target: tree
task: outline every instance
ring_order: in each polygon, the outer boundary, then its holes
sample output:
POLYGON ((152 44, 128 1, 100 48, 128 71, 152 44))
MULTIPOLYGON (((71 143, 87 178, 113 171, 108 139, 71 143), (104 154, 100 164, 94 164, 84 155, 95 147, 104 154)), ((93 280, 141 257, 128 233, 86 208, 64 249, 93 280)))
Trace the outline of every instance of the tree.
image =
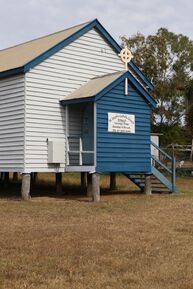
POLYGON ((185 88, 186 103, 186 107, 187 113, 188 111, 192 105, 193 103, 193 79, 191 79, 187 84, 185 88))
POLYGON ((192 138, 193 136, 193 104, 191 104, 188 108, 186 116, 186 125, 189 130, 189 132, 192 138))
POLYGON ((165 28, 160 28, 155 35, 149 35, 146 37, 140 33, 128 38, 124 36, 122 38, 123 43, 125 43, 131 51, 134 56, 134 61, 142 70, 151 79, 155 86, 155 89, 153 93, 158 102, 158 107, 155 112, 153 120, 153 123, 159 125, 166 124, 167 126, 174 126, 183 123, 182 118, 185 112, 185 88, 191 79, 193 68, 193 42, 187 37, 181 34, 177 34, 170 32, 165 28))

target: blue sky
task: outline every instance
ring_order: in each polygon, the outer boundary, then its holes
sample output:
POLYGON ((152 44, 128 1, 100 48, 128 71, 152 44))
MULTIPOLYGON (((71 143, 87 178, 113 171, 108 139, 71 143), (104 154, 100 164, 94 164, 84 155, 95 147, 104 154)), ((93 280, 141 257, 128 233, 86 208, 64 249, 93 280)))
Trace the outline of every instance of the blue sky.
POLYGON ((0 0, 0 49, 4 48, 29 40, 58 31, 83 22, 97 18, 102 23, 115 39, 119 42, 119 36, 124 35, 130 36, 138 32, 145 34, 151 34, 156 32, 159 27, 166 27, 170 30, 176 33, 181 33, 188 36, 193 39, 193 0, 137 0, 133 1, 129 0, 94 0, 87 0, 0 0))

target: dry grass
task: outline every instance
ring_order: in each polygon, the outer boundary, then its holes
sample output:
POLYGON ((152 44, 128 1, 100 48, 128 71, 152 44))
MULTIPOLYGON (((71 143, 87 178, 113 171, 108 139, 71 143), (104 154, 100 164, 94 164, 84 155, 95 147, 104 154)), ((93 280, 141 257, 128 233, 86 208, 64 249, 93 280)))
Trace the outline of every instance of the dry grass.
MULTIPOLYGON (((100 289, 188 289, 193 289, 193 218, 193 180, 189 178, 178 180, 178 184, 186 193, 178 196, 170 195, 154 195, 150 197, 139 194, 127 194, 123 192, 125 178, 120 177, 118 183, 122 191, 120 194, 103 194, 101 204, 92 204, 85 196, 62 196, 56 198, 52 190, 50 179, 50 185, 51 189, 47 188, 41 196, 34 191, 34 198, 29 202, 22 202, 15 198, 11 199, 1 198, 0 203, 0 289, 100 289)), ((105 193, 108 182, 105 176, 102 181, 105 193)), ((71 189, 70 183, 65 189, 66 193, 71 189)), ((69 175, 69 183, 73 177, 69 175)), ((80 180, 76 180, 77 187, 80 180)))

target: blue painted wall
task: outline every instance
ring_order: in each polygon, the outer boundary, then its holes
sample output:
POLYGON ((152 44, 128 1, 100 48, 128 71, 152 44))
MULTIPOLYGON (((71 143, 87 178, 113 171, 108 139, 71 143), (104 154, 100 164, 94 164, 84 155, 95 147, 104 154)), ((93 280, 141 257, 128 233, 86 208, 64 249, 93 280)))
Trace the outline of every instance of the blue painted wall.
POLYGON ((123 80, 122 82, 107 93, 97 101, 97 165, 96 172, 151 172, 150 140, 150 118, 151 110, 149 106, 137 89, 129 83, 128 89, 129 93, 125 97, 124 90, 125 84, 123 80), (108 112, 135 114, 135 133, 116 133, 108 132, 108 112))

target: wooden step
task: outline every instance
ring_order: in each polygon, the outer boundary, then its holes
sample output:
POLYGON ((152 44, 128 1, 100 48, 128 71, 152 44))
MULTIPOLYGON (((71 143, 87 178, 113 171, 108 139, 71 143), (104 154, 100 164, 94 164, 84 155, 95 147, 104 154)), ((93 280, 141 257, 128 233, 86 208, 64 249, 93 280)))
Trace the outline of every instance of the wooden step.
MULTIPOLYGON (((168 192, 168 188, 166 188, 164 184, 163 184, 158 180, 157 179, 155 180, 151 183, 152 189, 154 191, 167 190, 168 192)), ((145 186, 145 181, 140 181, 140 179, 128 178, 132 181, 138 186, 141 188, 144 188, 145 186)))
POLYGON ((155 192, 169 192, 169 189, 165 187, 166 188, 152 188, 152 191, 155 192))
MULTIPOLYGON (((158 179, 153 175, 151 175, 151 180, 152 192, 169 192, 170 190, 158 179)), ((123 174, 140 188, 143 189, 144 189, 145 185, 145 175, 143 174, 123 174)))
POLYGON ((166 186, 160 182, 158 183, 152 183, 150 184, 154 187, 159 186, 166 186))
POLYGON ((133 179, 137 178, 141 179, 145 179, 145 177, 140 175, 136 175, 130 174, 132 175, 125 175, 129 178, 133 178, 133 179))

